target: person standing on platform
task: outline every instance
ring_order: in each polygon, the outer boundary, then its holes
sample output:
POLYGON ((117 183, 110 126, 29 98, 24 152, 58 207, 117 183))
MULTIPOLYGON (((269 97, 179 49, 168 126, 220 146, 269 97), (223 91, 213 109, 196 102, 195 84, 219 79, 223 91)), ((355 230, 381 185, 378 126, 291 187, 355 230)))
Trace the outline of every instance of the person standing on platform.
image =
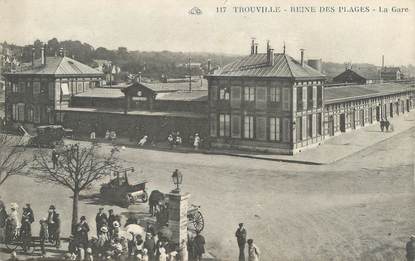
POLYGON ((238 228, 235 233, 235 237, 236 236, 239 249, 239 261, 245 261, 245 247, 246 243, 247 233, 246 229, 243 227, 243 223, 240 223, 238 228))

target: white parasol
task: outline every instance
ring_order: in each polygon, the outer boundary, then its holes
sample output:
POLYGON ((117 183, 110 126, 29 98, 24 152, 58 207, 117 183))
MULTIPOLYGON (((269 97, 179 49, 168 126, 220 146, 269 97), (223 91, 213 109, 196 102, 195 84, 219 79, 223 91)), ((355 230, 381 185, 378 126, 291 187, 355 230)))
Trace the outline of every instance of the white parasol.
POLYGON ((144 228, 142 226, 135 224, 131 224, 126 226, 126 231, 129 233, 134 233, 132 234, 137 235, 139 234, 143 236, 144 236, 146 232, 144 228))

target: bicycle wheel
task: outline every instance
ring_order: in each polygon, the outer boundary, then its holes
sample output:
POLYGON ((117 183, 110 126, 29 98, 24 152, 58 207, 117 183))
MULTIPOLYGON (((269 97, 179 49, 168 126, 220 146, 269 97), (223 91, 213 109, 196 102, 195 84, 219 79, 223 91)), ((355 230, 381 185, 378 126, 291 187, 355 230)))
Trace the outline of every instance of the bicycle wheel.
POLYGON ((6 239, 5 242, 6 248, 11 251, 12 251, 16 250, 19 245, 19 243, 16 238, 11 238, 13 239, 6 239))

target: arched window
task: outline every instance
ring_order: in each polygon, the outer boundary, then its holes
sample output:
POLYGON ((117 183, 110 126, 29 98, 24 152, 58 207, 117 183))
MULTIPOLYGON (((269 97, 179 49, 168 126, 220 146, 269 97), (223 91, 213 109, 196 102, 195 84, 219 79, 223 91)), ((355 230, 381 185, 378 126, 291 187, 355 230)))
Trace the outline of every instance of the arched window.
POLYGON ((34 118, 34 109, 32 105, 28 105, 27 108, 27 122, 33 122, 34 118))

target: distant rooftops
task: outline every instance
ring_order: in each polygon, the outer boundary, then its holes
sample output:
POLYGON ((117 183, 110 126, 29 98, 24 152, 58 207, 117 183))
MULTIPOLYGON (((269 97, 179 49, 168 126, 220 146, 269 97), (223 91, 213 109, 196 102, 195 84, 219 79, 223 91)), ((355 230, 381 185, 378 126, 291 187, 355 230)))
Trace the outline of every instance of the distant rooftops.
POLYGON ((70 75, 95 76, 97 77, 102 76, 102 72, 92 68, 82 63, 68 57, 56 56, 46 57, 46 61, 44 65, 42 65, 41 59, 35 59, 33 67, 31 63, 22 68, 18 71, 5 73, 11 75, 63 75, 61 76, 70 75))

